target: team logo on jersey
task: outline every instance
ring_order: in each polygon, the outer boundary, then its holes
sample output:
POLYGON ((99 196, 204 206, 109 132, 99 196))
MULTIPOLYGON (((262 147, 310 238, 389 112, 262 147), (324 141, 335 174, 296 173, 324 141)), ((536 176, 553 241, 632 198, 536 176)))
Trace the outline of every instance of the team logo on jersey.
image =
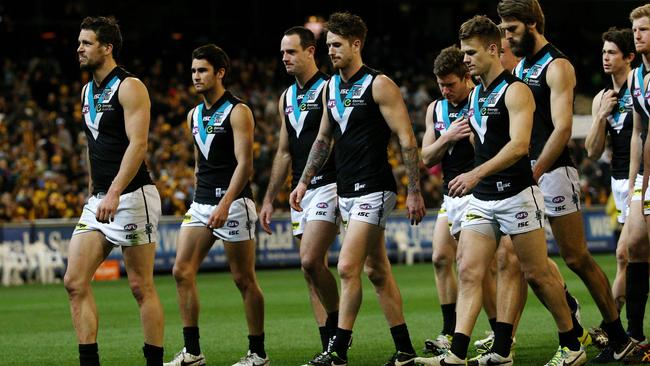
POLYGON ((288 105, 285 109, 285 114, 288 115, 292 113, 294 109, 292 105, 288 105))
POLYGON ((437 121, 434 125, 434 129, 438 131, 444 131, 445 129, 445 123, 441 121, 437 121))
POLYGON ((316 207, 322 209, 328 208, 329 205, 325 202, 321 202, 317 204, 316 207))
POLYGON ((85 104, 82 109, 82 114, 86 114, 88 113, 90 109, 89 105, 85 104))
POLYGON ((565 197, 563 196, 556 196, 552 198, 552 202, 555 203, 560 203, 564 201, 565 201, 565 197))
POLYGON ((528 213, 524 211, 520 211, 522 212, 518 212, 515 216, 515 218, 520 220, 524 219, 528 217, 528 213))
POLYGON ((327 104, 328 108, 332 109, 335 108, 336 108, 336 100, 332 99, 330 99, 327 104))
POLYGON ((199 130, 198 126, 193 126, 192 130, 192 134, 195 135, 199 133, 199 130))
POLYGON ((319 91, 320 90, 310 90, 306 92, 302 98, 302 103, 311 103, 315 102, 318 97, 319 91))
POLYGON ((467 117, 470 118, 474 116, 474 110, 473 108, 469 108, 467 112, 467 117))
POLYGON ((641 96, 641 92, 640 88, 634 88, 633 92, 633 96, 639 98, 637 97, 641 96))
POLYGON ((145 234, 150 234, 152 233, 154 228, 153 224, 149 223, 148 222, 145 226, 145 234))

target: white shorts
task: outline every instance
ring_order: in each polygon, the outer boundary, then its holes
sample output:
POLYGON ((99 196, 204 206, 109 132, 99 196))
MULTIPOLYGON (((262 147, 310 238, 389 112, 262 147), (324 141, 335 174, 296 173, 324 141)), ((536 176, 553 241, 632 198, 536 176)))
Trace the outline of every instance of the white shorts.
POLYGON ((339 205, 344 226, 347 227, 350 220, 360 221, 380 226, 381 228, 385 228, 387 219, 394 208, 396 203, 396 193, 389 191, 382 191, 367 194, 362 196, 349 198, 339 197, 339 205))
POLYGON ((614 200, 617 211, 617 218, 618 222, 622 224, 625 223, 626 216, 628 211, 627 201, 629 196, 629 179, 617 179, 611 178, 611 190, 614 200))
POLYGON ((133 246, 158 242, 158 224, 161 214, 161 200, 155 185, 145 185, 132 192, 121 195, 114 220, 109 223, 101 223, 97 221, 96 216, 97 208, 105 195, 101 194, 91 196, 85 205, 81 216, 72 235, 93 231, 100 231, 110 243, 116 246, 133 246))
POLYGON ((332 183, 313 189, 307 190, 301 202, 303 212, 298 212, 291 208, 291 215, 293 235, 296 236, 301 235, 304 231, 305 226, 308 221, 325 221, 338 224, 340 217, 338 207, 338 200, 336 187, 336 183, 332 183))
MULTIPOLYGON (((229 242, 239 242, 254 239, 255 235, 255 226, 257 219, 257 215, 254 200, 247 198, 240 198, 233 201, 229 209, 228 217, 226 222, 223 227, 213 229, 213 235, 222 240, 229 242)), ((181 227, 206 227, 209 218, 217 206, 215 205, 204 204, 193 202, 184 217, 181 227)))
POLYGON ((555 169, 544 174, 540 178, 538 184, 540 189, 544 196, 544 203, 547 217, 557 217, 566 215, 580 210, 580 189, 578 172, 574 167, 564 166, 555 169))
POLYGON ((440 209, 438 213, 438 218, 447 218, 450 233, 454 236, 460 232, 461 228, 461 222, 464 215, 471 196, 472 195, 468 195, 460 197, 452 197, 445 195, 440 209))
MULTIPOLYGON (((472 195, 470 199, 464 216, 462 220, 462 230, 471 229, 477 230, 472 226, 483 227, 490 224, 493 228, 494 234, 494 238, 498 240, 499 233, 511 235, 523 233, 539 229, 544 227, 544 198, 538 186, 531 186, 526 188, 516 195, 502 200, 494 200, 486 201, 477 199, 472 195)), ((483 232, 483 229, 477 231, 483 232)))

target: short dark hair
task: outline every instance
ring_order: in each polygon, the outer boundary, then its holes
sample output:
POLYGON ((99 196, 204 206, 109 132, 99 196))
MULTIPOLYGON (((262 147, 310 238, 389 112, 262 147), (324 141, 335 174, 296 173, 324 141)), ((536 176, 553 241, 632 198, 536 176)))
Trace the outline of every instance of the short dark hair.
POLYGON ((462 80, 469 71, 464 61, 464 54, 456 45, 444 48, 435 59, 433 71, 437 77, 441 77, 453 74, 457 75, 462 80))
POLYGON ((301 26, 294 26, 285 31, 284 34, 286 36, 297 35, 300 39, 300 44, 303 49, 307 49, 309 47, 316 47, 316 40, 313 32, 305 27, 301 26))
POLYGON ((497 25, 485 15, 476 15, 462 24, 459 31, 459 37, 460 41, 469 39, 477 36, 483 44, 486 49, 491 44, 496 44, 501 50, 501 33, 497 25))
POLYGON ((497 12, 501 19, 512 18, 518 20, 528 25, 535 23, 535 27, 538 33, 544 34, 545 28, 545 18, 541 6, 537 0, 502 0, 497 6, 497 12))
POLYGON ((348 40, 353 41, 357 39, 361 40, 361 49, 364 45, 367 32, 367 28, 365 23, 361 17, 347 12, 337 12, 330 15, 329 19, 326 26, 327 30, 348 40))
POLYGON ((112 54, 115 59, 119 57, 122 46, 122 35, 117 21, 113 16, 106 17, 102 16, 96 17, 89 17, 84 18, 80 26, 80 30, 92 30, 96 35, 98 41, 103 44, 111 44, 113 49, 112 54))
POLYGON ((215 74, 221 68, 225 69, 224 81, 230 70, 230 62, 229 58, 225 52, 219 47, 213 44, 206 44, 195 49, 192 53, 192 59, 201 59, 205 60, 213 66, 215 74))
POLYGON ((603 42, 607 41, 615 44, 623 54, 624 58, 628 56, 632 53, 635 53, 635 49, 633 33, 631 29, 627 28, 620 28, 612 27, 602 34, 602 40, 603 42))

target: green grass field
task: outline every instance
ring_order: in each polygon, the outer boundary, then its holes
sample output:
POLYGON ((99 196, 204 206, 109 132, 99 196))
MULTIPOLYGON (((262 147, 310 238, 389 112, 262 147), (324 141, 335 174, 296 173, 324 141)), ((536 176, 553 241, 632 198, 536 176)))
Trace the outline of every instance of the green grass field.
MULTIPOLYGON (((59 285, 32 285, 0 289, 0 365, 78 365, 76 341, 70 318, 65 290, 59 285)), ((309 307, 306 289, 302 275, 298 269, 258 271, 258 276, 266 299, 266 349, 274 366, 299 365, 308 360, 320 347, 318 332, 309 307)), ((199 276, 202 307, 200 327, 201 331, 202 349, 210 366, 230 365, 245 353, 247 347, 246 328, 240 296, 227 273, 208 273, 199 276)), ((137 308, 124 279, 119 281, 94 283, 94 289, 100 316, 99 346, 102 365, 143 365, 142 338, 137 308)), ((409 267, 401 265, 393 266, 404 300, 404 309, 413 342, 417 350, 421 349, 424 339, 436 335, 441 327, 441 316, 435 292, 432 266, 428 263, 409 267)), ((368 279, 364 281, 364 302, 355 326, 353 347, 349 354, 350 365, 382 365, 394 350, 390 334, 368 279)), ((553 354, 557 346, 556 328, 550 315, 531 292, 518 332, 515 362, 521 365, 543 365, 553 354)), ((174 282, 171 275, 161 275, 155 278, 165 311, 165 351, 167 360, 182 347, 182 329, 176 303, 174 282)), ((600 323, 600 316, 584 285, 561 263, 561 267, 571 292, 580 300, 584 326, 592 326, 600 323)), ((615 271, 614 255, 600 256, 596 258, 612 280, 615 271)), ((473 338, 481 337, 489 325, 482 312, 473 338)), ((590 349, 590 358, 597 352, 590 349)))

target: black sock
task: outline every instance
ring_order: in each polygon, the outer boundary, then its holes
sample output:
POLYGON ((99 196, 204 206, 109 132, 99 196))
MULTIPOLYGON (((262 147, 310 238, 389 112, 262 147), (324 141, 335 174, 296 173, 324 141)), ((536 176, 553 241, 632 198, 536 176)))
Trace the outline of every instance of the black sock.
POLYGON ((441 305, 442 314, 443 318, 443 328, 441 333, 447 335, 452 335, 455 329, 456 319, 456 314, 455 310, 456 306, 456 303, 447 304, 441 305))
POLYGON ((91 344, 78 344, 79 350, 79 354, 80 366, 99 366, 98 346, 96 342, 91 344))
POLYGON ((648 278, 648 270, 649 264, 646 262, 632 262, 628 264, 626 272, 626 312, 628 320, 628 329, 630 336, 638 340, 642 340, 645 338, 643 330, 643 322, 649 287, 648 278))
POLYGON ((146 366, 163 366, 163 354, 164 352, 163 347, 160 347, 144 343, 143 352, 146 359, 146 366))
POLYGON ((570 293, 567 288, 565 283, 564 287, 565 295, 567 303, 568 304, 572 314, 576 313, 578 309, 578 304, 576 300, 570 293))
POLYGON ((584 332, 584 330, 580 323, 579 322, 575 314, 576 313, 571 313, 571 316, 573 325, 573 329, 575 337, 578 338, 582 336, 584 332))
POLYGON ((568 350, 575 351, 579 351, 581 346, 580 343, 575 335, 576 334, 574 329, 566 332, 559 332, 559 342, 561 347, 566 347, 570 349, 568 350))
POLYGON ((201 354, 199 339, 200 338, 199 334, 199 330, 198 326, 196 327, 183 327, 183 334, 185 347, 187 352, 193 355, 197 356, 201 354))
POLYGON ((339 312, 338 310, 327 314, 327 316, 325 326, 327 328, 328 334, 328 338, 332 338, 336 333, 338 324, 339 312))
POLYGON ((602 328, 607 334, 609 339, 609 343, 613 346, 614 350, 618 350, 619 346, 627 343, 629 338, 624 329, 621 323, 620 317, 615 320, 609 323, 602 322, 602 328))
POLYGON ((492 347, 492 351, 498 354, 503 357, 508 357, 511 348, 512 340, 513 325, 508 323, 500 322, 495 322, 494 331, 495 335, 494 342, 492 347))
POLYGON ((390 328, 391 334, 397 351, 411 354, 415 354, 415 351, 412 345, 409 334, 408 329, 405 323, 390 328))
POLYGON ((338 328, 333 342, 332 351, 336 352, 337 355, 344 360, 347 360, 347 353, 350 341, 352 334, 352 330, 348 330, 340 328, 338 328))
POLYGON ((319 326, 319 331, 321 342, 323 352, 326 352, 328 347, 330 337, 329 332, 326 326, 321 326, 320 328, 319 326))
POLYGON ((496 317, 494 318, 489 318, 488 320, 492 331, 496 333, 496 327, 497 321, 496 317))
POLYGON ((248 336, 249 342, 249 349, 251 353, 256 353, 259 357, 264 358, 266 358, 266 355, 264 345, 264 340, 265 336, 263 332, 261 335, 250 335, 248 336))
POLYGON ((466 359, 467 355, 467 352, 470 340, 470 337, 461 333, 454 333, 450 350, 455 355, 461 359, 466 359))

